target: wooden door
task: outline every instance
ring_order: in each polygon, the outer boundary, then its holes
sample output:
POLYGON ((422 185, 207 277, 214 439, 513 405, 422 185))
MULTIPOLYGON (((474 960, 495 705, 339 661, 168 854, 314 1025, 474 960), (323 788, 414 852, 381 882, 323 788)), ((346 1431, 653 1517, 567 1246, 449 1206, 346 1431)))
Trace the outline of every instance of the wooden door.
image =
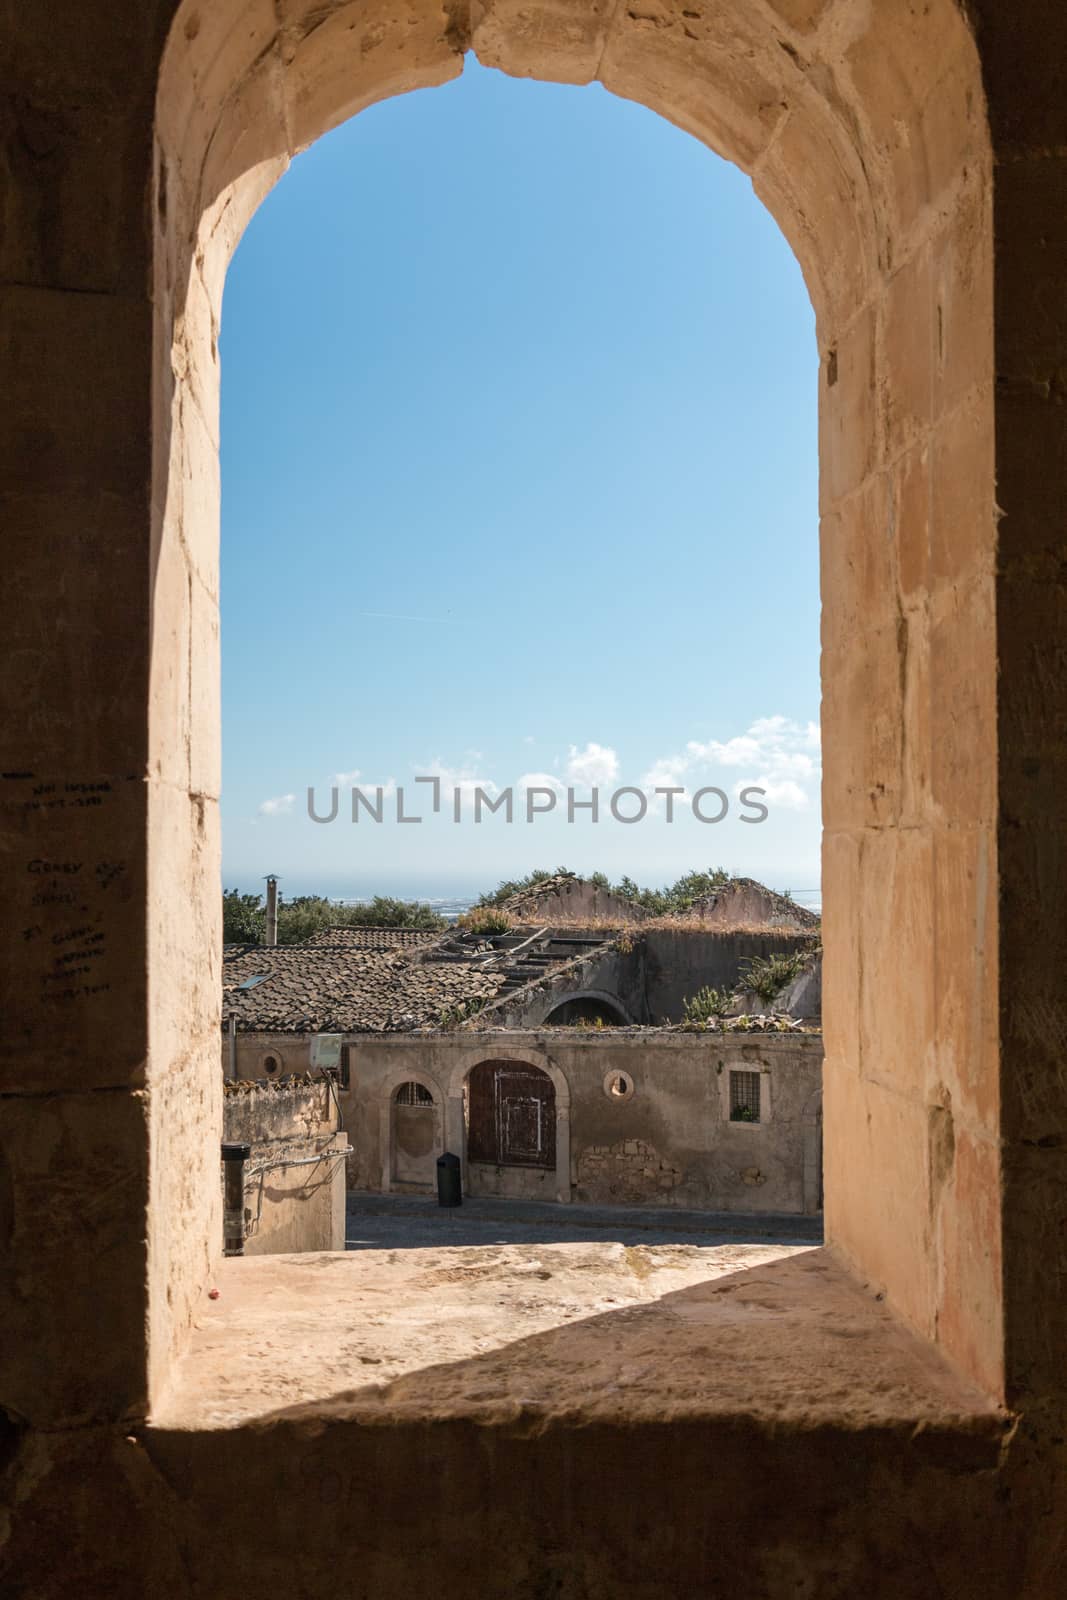
POLYGON ((555 1125, 555 1089, 550 1077, 539 1068, 522 1062, 498 1061, 480 1063, 470 1073, 468 1107, 468 1160, 502 1166, 532 1166, 554 1169, 556 1160, 555 1125))

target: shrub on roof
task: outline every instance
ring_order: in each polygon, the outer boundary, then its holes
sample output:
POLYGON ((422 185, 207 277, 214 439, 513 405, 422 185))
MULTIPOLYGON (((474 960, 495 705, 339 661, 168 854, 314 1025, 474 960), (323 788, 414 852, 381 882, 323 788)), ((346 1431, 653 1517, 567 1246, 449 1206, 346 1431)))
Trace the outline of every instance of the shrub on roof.
POLYGON ((766 1003, 770 1002, 807 967, 812 958, 812 951, 808 949, 791 952, 776 952, 764 957, 748 957, 741 964, 741 986, 756 995, 766 1003))
POLYGON ((501 881, 494 890, 482 894, 476 904, 480 907, 489 907, 498 906, 515 894, 531 889, 555 876, 576 877, 573 872, 565 868, 559 868, 555 874, 547 869, 534 869, 523 878, 501 881))
MULTIPOLYGON (((607 891, 656 916, 684 912, 701 899, 720 890, 733 881, 732 874, 721 867, 688 872, 660 890, 643 887, 626 875, 614 884, 602 871, 594 872, 585 880, 599 889, 607 891)), ((545 869, 534 869, 525 878, 502 881, 495 890, 483 894, 478 901, 479 907, 499 906, 513 895, 534 889, 552 879, 565 878, 575 880, 580 876, 570 869, 561 867, 552 872, 545 869)))
POLYGON ((457 918, 456 927, 468 932, 487 935, 505 934, 512 925, 512 919, 504 912, 494 907, 480 904, 457 918))
POLYGON ((731 992, 723 988, 708 985, 701 988, 693 995, 686 998, 683 1004, 683 1015, 685 1023, 708 1023, 724 1017, 729 1011, 733 998, 731 992))

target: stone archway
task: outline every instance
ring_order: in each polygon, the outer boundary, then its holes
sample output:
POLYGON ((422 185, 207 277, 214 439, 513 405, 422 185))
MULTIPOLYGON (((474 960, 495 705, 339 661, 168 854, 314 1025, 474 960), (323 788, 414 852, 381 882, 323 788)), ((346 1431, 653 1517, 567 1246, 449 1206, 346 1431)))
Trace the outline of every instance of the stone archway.
MULTIPOLYGON (((454 77, 467 50, 513 75, 603 85, 664 115, 746 170, 798 255, 815 309, 820 352, 820 481, 824 624, 824 843, 827 1229, 838 1253, 886 1288, 897 1312, 991 1390, 1002 1384, 1000 1240, 997 999, 989 968, 997 947, 996 813, 991 152, 974 41, 954 0, 933 0, 925 9, 735 0, 709 10, 674 3, 607 11, 585 0, 533 9, 506 3, 471 11, 417 0, 286 6, 183 2, 176 9, 159 79, 154 145, 152 534, 139 569, 124 550, 116 571, 116 602, 135 615, 138 571, 153 597, 145 687, 147 810, 124 833, 141 839, 149 903, 192 910, 148 918, 146 1022, 153 1194, 191 1197, 149 1234, 152 1342, 164 1369, 208 1266, 219 1219, 208 1168, 221 1116, 207 1048, 217 999, 201 954, 217 942, 218 781, 217 554, 217 335, 226 263, 244 224, 296 150, 375 100, 454 77), (932 1161, 925 1125, 948 1088, 956 1130, 952 1169, 932 1161)), ((117 703, 105 681, 71 682, 71 726, 92 726, 89 703, 117 703)), ((133 341, 131 363, 147 375, 147 345, 133 341)), ((115 414, 128 450, 128 418, 115 414)))

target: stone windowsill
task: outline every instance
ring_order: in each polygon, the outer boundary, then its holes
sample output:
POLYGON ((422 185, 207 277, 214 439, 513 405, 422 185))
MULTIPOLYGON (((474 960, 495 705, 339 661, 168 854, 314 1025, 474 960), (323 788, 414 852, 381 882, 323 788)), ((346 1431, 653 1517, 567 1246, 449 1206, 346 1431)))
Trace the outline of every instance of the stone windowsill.
POLYGON ((995 1465, 1006 1423, 1004 1414, 954 1373, 934 1350, 898 1324, 885 1304, 854 1282, 826 1249, 731 1246, 704 1256, 699 1271, 677 1251, 581 1243, 474 1249, 375 1251, 234 1259, 221 1263, 214 1302, 205 1295, 189 1348, 147 1432, 158 1437, 292 1422, 409 1425, 461 1423, 545 1433, 582 1425, 700 1424, 735 1430, 740 1425, 774 1437, 825 1430, 883 1439, 888 1433, 967 1470, 995 1465))

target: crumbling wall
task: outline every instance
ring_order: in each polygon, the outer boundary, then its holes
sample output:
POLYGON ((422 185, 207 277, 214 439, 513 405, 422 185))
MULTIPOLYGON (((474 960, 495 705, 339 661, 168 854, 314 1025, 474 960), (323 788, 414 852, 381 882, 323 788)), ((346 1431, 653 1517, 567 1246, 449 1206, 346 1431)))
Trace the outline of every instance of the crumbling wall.
POLYGON ((784 895, 751 878, 737 877, 694 904, 688 914, 703 924, 729 930, 741 927, 765 927, 793 931, 818 931, 819 916, 784 895))
MULTIPOLYGON (((740 984, 745 960, 810 950, 817 939, 815 932, 727 930, 682 924, 651 926, 621 933, 620 938, 486 1007, 483 1018, 490 1025, 523 1028, 539 1027, 568 996, 588 993, 614 999, 628 1022, 658 1025, 682 1021, 685 1001, 707 985, 730 992, 740 984)), ((810 984, 804 988, 806 1016, 818 1016, 821 999, 821 968, 817 995, 810 984)))
POLYGON ((503 909, 516 919, 554 925, 559 923, 585 925, 605 922, 611 925, 623 925, 643 921, 647 913, 624 897, 584 879, 554 876, 549 880, 528 890, 517 893, 504 902, 503 909))
POLYGON ((252 1150, 245 1165, 245 1255, 344 1249, 345 1239, 346 1152, 349 1136, 339 1128, 339 1106, 326 1082, 279 1084, 249 1081, 225 1084, 222 1133, 226 1142, 249 1144, 252 1150))
POLYGON ((489 1025, 522 1028, 539 1027, 569 996, 591 993, 611 998, 628 1022, 643 1023, 651 1020, 646 1001, 644 970, 644 943, 640 935, 623 934, 620 938, 566 964, 560 969, 486 1008, 485 1019, 489 1025))

